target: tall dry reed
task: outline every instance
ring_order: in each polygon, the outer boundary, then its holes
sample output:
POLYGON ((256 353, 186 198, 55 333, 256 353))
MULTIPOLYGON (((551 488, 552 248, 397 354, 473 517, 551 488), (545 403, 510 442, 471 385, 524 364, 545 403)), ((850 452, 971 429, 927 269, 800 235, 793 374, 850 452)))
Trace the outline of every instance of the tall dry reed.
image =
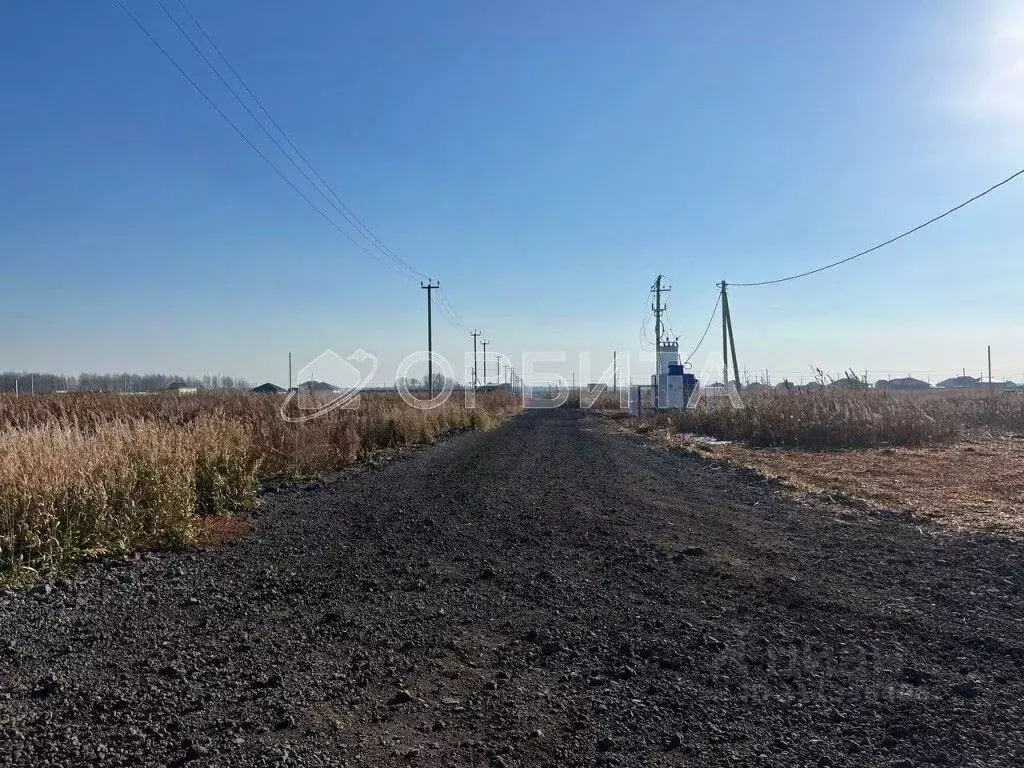
POLYGON ((416 410, 390 394, 364 395, 359 410, 336 410, 302 424, 280 418, 280 397, 239 394, 191 396, 139 396, 93 395, 29 397, 0 397, 0 575, 49 568, 84 554, 125 551, 142 546, 184 546, 194 542, 200 516, 237 513, 257 502, 259 479, 272 476, 303 475, 344 467, 378 450, 431 441, 458 428, 485 428, 518 410, 515 399, 496 394, 479 397, 476 408, 466 408, 458 398, 435 410, 416 410))
POLYGON ((698 433, 723 439, 744 441, 753 445, 821 449, 861 448, 887 446, 922 446, 950 443, 972 430, 1024 431, 1024 396, 1014 393, 898 393, 866 389, 850 390, 828 388, 815 391, 761 391, 743 394, 744 408, 736 410, 724 396, 703 402, 695 408, 658 417, 677 431, 698 433))

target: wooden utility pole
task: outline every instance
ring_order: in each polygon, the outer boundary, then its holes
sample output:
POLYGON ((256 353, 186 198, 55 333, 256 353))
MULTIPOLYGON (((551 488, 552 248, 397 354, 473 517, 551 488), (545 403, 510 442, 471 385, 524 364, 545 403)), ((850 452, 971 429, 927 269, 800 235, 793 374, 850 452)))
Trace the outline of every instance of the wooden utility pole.
POLYGON ((432 352, 432 307, 431 300, 432 292, 440 287, 439 283, 435 284, 428 280, 426 284, 421 283, 421 289, 426 290, 427 294, 427 325, 428 347, 428 368, 429 396, 432 401, 434 394, 433 365, 432 352))

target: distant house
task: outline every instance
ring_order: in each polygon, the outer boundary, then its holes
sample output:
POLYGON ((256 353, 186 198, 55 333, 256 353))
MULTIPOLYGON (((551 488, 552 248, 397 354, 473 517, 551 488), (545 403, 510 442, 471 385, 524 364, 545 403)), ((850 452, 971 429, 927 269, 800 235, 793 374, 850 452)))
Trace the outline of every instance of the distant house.
POLYGON ((267 382, 251 389, 251 392, 259 394, 277 394, 284 393, 285 389, 269 382, 267 382))
POLYGON ((961 376, 947 379, 939 382, 936 386, 942 389, 968 389, 981 387, 982 383, 980 379, 968 376, 961 376))
POLYGON ((851 390, 858 389, 862 389, 867 387, 866 383, 860 380, 849 377, 845 377, 831 382, 828 386, 832 388, 851 390))
POLYGON ((875 385, 875 389, 899 391, 919 391, 931 389, 931 385, 927 382, 908 376, 909 377, 885 380, 879 380, 875 385))
POLYGON ((325 393, 331 393, 339 391, 334 385, 325 382, 313 380, 300 383, 296 387, 296 391, 302 394, 325 393))
POLYGON ((171 394, 186 395, 196 394, 198 390, 196 387, 191 386, 179 381, 174 381, 164 390, 171 394))

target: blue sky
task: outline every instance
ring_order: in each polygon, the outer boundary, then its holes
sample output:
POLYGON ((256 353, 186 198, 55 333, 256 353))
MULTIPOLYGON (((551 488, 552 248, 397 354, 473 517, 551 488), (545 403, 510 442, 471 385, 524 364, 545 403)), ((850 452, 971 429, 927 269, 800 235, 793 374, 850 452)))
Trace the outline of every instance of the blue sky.
MULTIPOLYGON (((719 279, 740 282, 798 272, 847 255, 901 231, 1024 166, 1024 12, 1019 3, 933 0, 822 2, 381 2, 191 0, 190 7, 273 114, 348 204, 393 251, 440 282, 466 324, 484 329, 503 353, 562 349, 573 362, 583 350, 602 368, 618 348, 641 378, 639 331, 645 293, 659 271, 672 281, 668 322, 688 350, 704 328, 719 279)), ((381 358, 382 379, 424 341, 425 297, 416 282, 379 266, 318 217, 221 120, 113 2, 8 0, 0 14, 0 82, 5 106, 0 128, 1 369, 221 372, 283 383, 289 350, 299 365, 323 350, 369 349, 381 358)), ((1021 302, 1023 181, 906 241, 830 272, 781 286, 733 289, 730 295, 742 368, 808 377, 811 365, 937 377, 984 366, 985 344, 993 344, 996 375, 1024 379, 1021 302)), ((283 170, 304 184, 190 49, 153 0, 125 0, 146 26, 283 170)), ((472 340, 435 315, 435 349, 459 361, 472 340)), ((712 335, 693 364, 714 366, 720 341, 712 335)), ((178 0, 164 1, 185 22, 178 0)))

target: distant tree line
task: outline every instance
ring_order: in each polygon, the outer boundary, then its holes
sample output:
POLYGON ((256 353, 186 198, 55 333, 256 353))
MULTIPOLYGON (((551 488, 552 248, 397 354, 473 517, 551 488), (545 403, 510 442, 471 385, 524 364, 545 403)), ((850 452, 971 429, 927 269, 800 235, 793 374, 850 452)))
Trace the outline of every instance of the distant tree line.
MULTIPOLYGON (((410 391, 425 389, 429 389, 429 380, 426 375, 421 378, 409 377, 396 379, 395 388, 403 386, 410 391)), ((449 382, 453 388, 460 388, 459 383, 453 379, 450 380, 441 373, 435 373, 433 376, 435 391, 441 391, 449 382)))
POLYGON ((8 372, 0 373, 0 393, 24 393, 49 394, 57 392, 155 392, 168 389, 172 384, 207 390, 246 390, 252 387, 246 379, 227 376, 204 376, 200 377, 153 373, 145 374, 126 373, 114 374, 84 373, 74 376, 35 372, 8 372))

